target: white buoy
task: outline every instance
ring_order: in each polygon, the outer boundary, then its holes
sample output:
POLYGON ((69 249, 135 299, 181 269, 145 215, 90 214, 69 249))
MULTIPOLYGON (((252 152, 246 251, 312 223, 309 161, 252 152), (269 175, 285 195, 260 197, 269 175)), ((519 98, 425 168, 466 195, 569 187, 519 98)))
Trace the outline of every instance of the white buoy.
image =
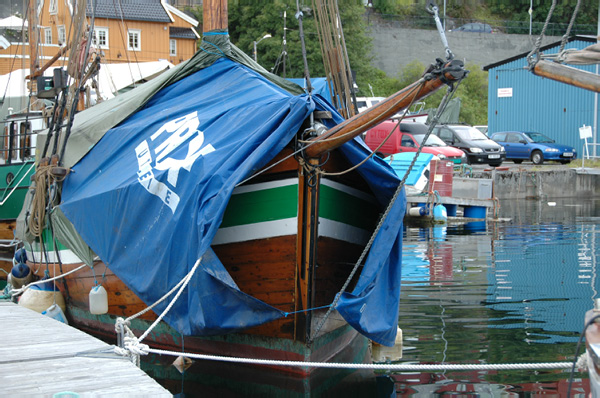
POLYGON ((54 319, 63 323, 68 324, 68 322, 64 313, 61 308, 57 305, 56 304, 52 304, 49 308, 42 312, 42 314, 54 319))
POLYGON ((426 213, 427 212, 425 207, 417 206, 409 209, 409 215, 412 216, 424 216, 426 213))
POLYGON ((91 314, 106 314, 108 311, 108 304, 107 293, 103 286, 99 285, 92 288, 89 294, 89 308, 91 314))

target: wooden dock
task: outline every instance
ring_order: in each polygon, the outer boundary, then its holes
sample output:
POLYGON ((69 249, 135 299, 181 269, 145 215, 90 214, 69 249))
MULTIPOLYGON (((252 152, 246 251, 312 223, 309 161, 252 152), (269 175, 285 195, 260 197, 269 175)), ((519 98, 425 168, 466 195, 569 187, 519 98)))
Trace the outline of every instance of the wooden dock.
POLYGON ((0 301, 0 388, 3 396, 17 396, 30 395, 50 397, 56 394, 64 397, 66 392, 74 392, 73 396, 137 396, 172 397, 173 395, 127 359, 114 354, 110 345, 70 326, 13 303, 0 301))

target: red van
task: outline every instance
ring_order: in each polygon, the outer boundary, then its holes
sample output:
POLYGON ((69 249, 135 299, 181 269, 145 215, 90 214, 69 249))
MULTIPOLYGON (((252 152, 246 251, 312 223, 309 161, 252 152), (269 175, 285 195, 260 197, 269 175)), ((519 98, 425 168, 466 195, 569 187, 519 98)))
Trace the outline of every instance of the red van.
MULTIPOLYGON (((401 122, 399 126, 396 121, 389 120, 381 123, 367 131, 365 138, 365 142, 370 149, 379 153, 386 157, 390 155, 402 152, 416 152, 419 146, 422 145, 423 140, 428 130, 428 126, 422 123, 410 122, 401 122), (394 130, 389 139, 379 148, 378 147, 389 134, 393 130, 394 130)), ((447 145, 437 136, 431 134, 423 146, 422 153, 429 153, 435 155, 441 159, 447 159, 457 164, 466 163, 466 154, 461 150, 447 145)))

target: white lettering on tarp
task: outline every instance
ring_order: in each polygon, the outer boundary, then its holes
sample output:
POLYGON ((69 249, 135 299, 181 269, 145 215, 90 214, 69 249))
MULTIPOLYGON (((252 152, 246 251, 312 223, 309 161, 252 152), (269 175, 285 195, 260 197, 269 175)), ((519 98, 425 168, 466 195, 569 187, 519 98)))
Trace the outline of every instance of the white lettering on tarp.
POLYGON ((202 148, 204 141, 204 133, 198 130, 199 122, 197 112, 194 112, 170 122, 163 124, 165 125, 150 137, 154 141, 162 134, 166 132, 171 134, 164 142, 156 147, 155 152, 157 156, 155 168, 159 170, 168 170, 168 182, 176 188, 180 168, 185 168, 188 172, 198 157, 203 156, 214 151, 214 148, 209 144, 202 148), (188 151, 184 159, 174 159, 168 156, 195 135, 188 144, 188 151))
POLYGON ((138 165, 138 182, 150 193, 158 197, 171 209, 174 214, 181 198, 166 184, 156 179, 152 169, 167 171, 167 183, 176 189, 179 176, 180 169, 184 168, 189 172, 195 161, 200 157, 215 151, 214 147, 209 144, 203 147, 204 141, 204 133, 198 130, 199 123, 197 111, 166 123, 149 138, 154 141, 164 133, 170 134, 163 142, 154 149, 154 160, 147 140, 141 142, 135 149, 138 165), (175 159, 168 156, 187 143, 188 147, 185 159, 175 159), (155 163, 152 167, 153 159, 155 163))
POLYGON ((175 193, 165 184, 155 179, 152 170, 150 153, 147 142, 145 140, 136 147, 136 153, 138 161, 138 182, 150 193, 158 197, 175 213, 175 211, 179 202, 179 196, 175 193))

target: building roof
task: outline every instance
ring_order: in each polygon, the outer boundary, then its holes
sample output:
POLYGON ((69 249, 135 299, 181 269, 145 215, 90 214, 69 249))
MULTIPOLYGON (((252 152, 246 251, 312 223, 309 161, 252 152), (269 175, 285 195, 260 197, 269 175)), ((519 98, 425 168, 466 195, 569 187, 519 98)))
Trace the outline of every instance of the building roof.
POLYGON ((197 37, 192 28, 173 27, 169 27, 169 37, 171 38, 188 39, 197 39, 197 37))
MULTIPOLYGON (((122 0, 118 1, 110 0, 96 0, 96 9, 95 18, 118 19, 144 21, 171 23, 172 19, 165 9, 161 1, 157 0, 122 0)), ((88 2, 86 12, 86 16, 91 16, 93 9, 93 2, 88 2)))
MULTIPOLYGON (((531 51, 528 51, 505 59, 485 66, 482 68, 485 72, 496 67, 509 63, 518 59, 526 57, 531 51)), ((597 40, 596 36, 581 36, 577 35, 568 38, 567 42, 578 41, 588 41, 591 43, 597 43, 597 40)), ((559 46, 561 43, 561 41, 557 41, 540 47, 540 53, 551 48, 559 46)))
POLYGON ((14 15, 3 19, 0 19, 0 28, 4 28, 21 30, 24 27, 28 27, 28 23, 27 20, 24 20, 14 15))
POLYGON ((189 23, 194 27, 198 26, 198 21, 191 16, 180 10, 167 3, 163 3, 164 6, 167 11, 168 12, 173 14, 177 16, 185 21, 189 23))

